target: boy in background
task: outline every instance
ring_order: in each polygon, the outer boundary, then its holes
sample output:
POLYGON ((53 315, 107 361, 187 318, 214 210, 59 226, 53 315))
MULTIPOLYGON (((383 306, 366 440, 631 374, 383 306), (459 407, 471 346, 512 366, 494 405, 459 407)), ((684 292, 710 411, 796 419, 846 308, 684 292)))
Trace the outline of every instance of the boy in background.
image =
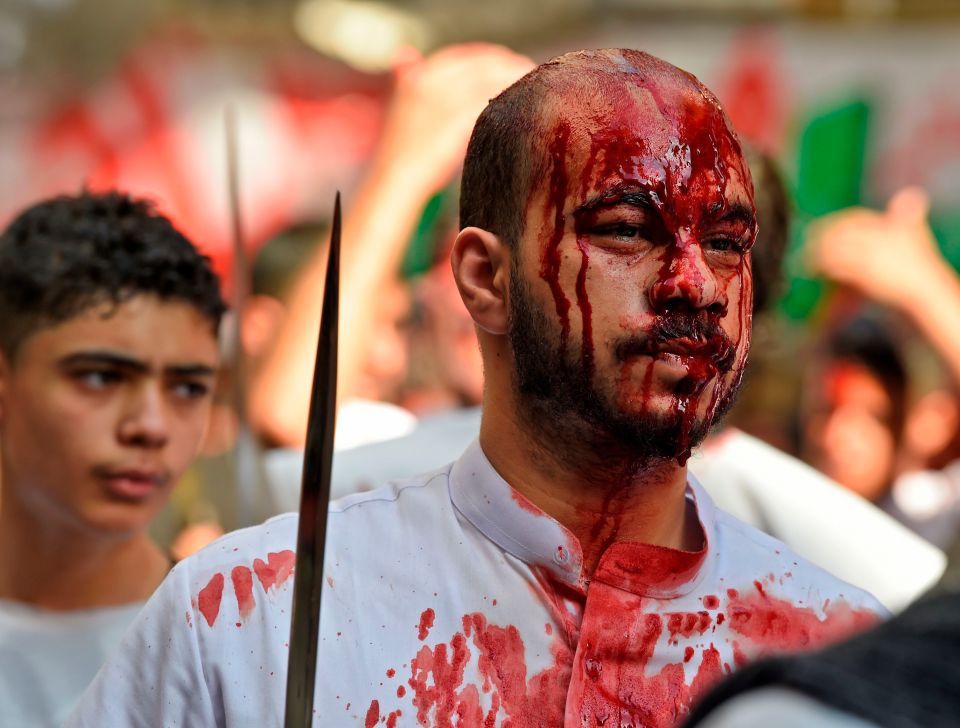
POLYGON ((148 203, 117 192, 85 193, 42 201, 20 214, 0 236, 0 575, 0 725, 59 726, 141 606, 169 571, 170 558, 148 535, 147 528, 194 457, 206 429, 218 359, 217 331, 224 308, 217 279, 205 257, 148 203))

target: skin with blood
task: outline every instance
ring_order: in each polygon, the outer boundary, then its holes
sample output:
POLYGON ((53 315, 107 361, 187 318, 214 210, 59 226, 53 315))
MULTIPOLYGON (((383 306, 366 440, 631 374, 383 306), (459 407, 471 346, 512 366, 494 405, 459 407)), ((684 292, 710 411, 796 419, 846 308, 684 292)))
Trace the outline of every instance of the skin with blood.
POLYGON ((615 380, 613 397, 621 411, 664 416, 664 399, 678 426, 678 459, 682 464, 688 457, 695 421, 711 422, 724 396, 740 382, 749 344, 752 282, 747 252, 757 232, 749 178, 738 144, 717 104, 687 77, 666 78, 652 72, 650 82, 630 59, 617 59, 624 68, 621 74, 605 69, 589 78, 596 90, 585 102, 582 79, 565 87, 562 80, 557 84, 557 99, 544 115, 548 121, 541 152, 549 164, 549 184, 533 188, 527 207, 527 221, 538 221, 539 276, 547 285, 557 320, 559 356, 579 355, 584 376, 599 383, 615 380), (659 352, 673 350, 658 332, 679 299, 710 323, 710 333, 683 360, 687 375, 663 381, 655 362, 659 352), (606 244, 617 235, 610 224, 627 219, 619 210, 642 211, 640 228, 629 232, 630 239, 606 244), (645 349, 621 362, 612 350, 618 336, 645 339, 645 349), (620 321, 610 322, 608 312, 621 312, 620 321))

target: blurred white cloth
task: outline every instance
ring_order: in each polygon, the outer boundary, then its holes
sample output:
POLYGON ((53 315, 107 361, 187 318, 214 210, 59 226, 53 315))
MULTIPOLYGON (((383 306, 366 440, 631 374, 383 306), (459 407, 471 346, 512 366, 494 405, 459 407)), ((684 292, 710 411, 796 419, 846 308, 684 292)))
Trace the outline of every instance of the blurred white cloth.
POLYGON ((65 612, 54 612, 7 600, 0 600, 0 726, 7 728, 51 728, 62 724, 100 668, 119 643, 123 634, 143 606, 143 601, 117 607, 65 612))
MULTIPOLYGON (((338 413, 337 439, 332 470, 331 498, 336 499, 352 493, 372 490, 388 482, 415 476, 447 464, 457 459, 477 436, 480 424, 480 407, 451 410, 423 418, 410 430, 400 436, 352 447, 341 447, 340 430, 344 422, 338 413)), ((265 466, 272 500, 277 513, 298 510, 302 467, 302 450, 276 449, 265 453, 265 466)))
POLYGON ((887 513, 925 539, 942 549, 948 549, 957 537, 960 524, 960 461, 955 461, 942 470, 907 473, 897 479, 889 496, 881 505, 887 513))
POLYGON ((880 728, 875 724, 837 710, 795 691, 783 688, 762 688, 733 698, 712 712, 709 717, 697 724, 697 728, 789 728, 880 728))
POLYGON ((370 400, 354 399, 342 403, 338 409, 335 438, 335 449, 345 449, 396 438, 412 432, 417 424, 417 417, 407 410, 394 404, 370 400))
POLYGON ((783 541, 798 553, 839 577, 872 593, 892 612, 899 612, 938 581, 946 566, 946 557, 941 551, 918 536, 879 509, 798 460, 740 431, 730 428, 712 438, 690 459, 690 466, 720 508, 783 541))

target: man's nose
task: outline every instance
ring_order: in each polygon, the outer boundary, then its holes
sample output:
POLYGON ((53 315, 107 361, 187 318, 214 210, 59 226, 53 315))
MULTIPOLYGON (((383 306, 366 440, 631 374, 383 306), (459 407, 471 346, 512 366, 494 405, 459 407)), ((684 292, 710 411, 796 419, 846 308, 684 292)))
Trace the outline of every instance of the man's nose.
POLYGON ((161 448, 167 443, 170 433, 169 413, 162 388, 159 384, 144 384, 131 393, 126 402, 119 426, 119 437, 124 444, 148 448, 161 448))
POLYGON ((678 309, 689 308, 696 310, 705 310, 722 316, 727 308, 727 298, 725 290, 721 285, 716 273, 707 260, 703 249, 698 242, 689 240, 683 241, 677 240, 665 251, 662 266, 650 291, 651 304, 658 313, 669 313, 678 309))

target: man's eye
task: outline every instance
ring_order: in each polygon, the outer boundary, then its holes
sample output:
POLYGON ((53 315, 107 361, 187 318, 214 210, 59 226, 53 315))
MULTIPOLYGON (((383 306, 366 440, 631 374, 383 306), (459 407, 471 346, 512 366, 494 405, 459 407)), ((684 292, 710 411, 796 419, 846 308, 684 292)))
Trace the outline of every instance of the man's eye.
POLYGON ((712 238, 705 242, 705 247, 709 250, 720 252, 731 252, 739 254, 745 253, 748 247, 746 242, 742 238, 738 238, 729 236, 719 236, 721 237, 712 238))
POLYGON ((601 235, 631 240, 639 238, 641 234, 640 226, 633 224, 622 222, 611 224, 598 226, 595 232, 601 235))

